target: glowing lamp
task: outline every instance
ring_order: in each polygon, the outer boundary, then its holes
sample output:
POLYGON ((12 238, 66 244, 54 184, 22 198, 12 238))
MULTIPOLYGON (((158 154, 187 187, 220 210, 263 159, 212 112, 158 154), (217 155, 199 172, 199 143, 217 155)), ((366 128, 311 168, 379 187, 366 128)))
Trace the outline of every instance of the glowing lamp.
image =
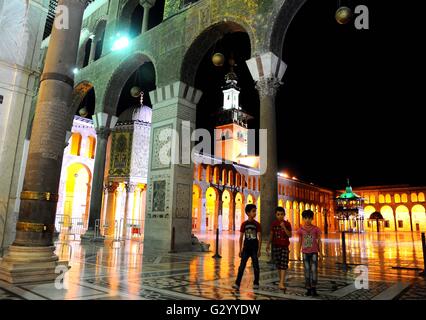
POLYGON ((126 36, 122 36, 114 42, 112 49, 112 51, 118 51, 123 49, 129 46, 129 40, 126 36))

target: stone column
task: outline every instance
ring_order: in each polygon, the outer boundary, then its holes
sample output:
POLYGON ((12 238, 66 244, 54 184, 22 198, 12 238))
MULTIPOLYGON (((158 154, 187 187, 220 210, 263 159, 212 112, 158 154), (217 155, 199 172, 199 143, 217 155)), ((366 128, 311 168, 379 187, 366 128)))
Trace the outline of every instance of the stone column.
POLYGON ((151 135, 148 185, 147 190, 147 205, 144 238, 144 250, 150 249, 171 250, 172 231, 175 227, 175 250, 180 251, 191 250, 192 208, 193 170, 193 164, 190 153, 186 150, 180 156, 178 140, 193 149, 189 134, 183 137, 182 131, 188 131, 184 125, 184 121, 193 129, 195 125, 196 115, 196 106, 201 97, 201 92, 181 82, 175 82, 150 93, 153 109, 151 135), (166 154, 171 154, 175 159, 172 163, 166 154))
POLYGON ((134 200, 136 185, 132 183, 130 183, 126 185, 126 199, 124 216, 123 223, 123 229, 122 233, 124 239, 127 235, 127 220, 132 219, 132 215, 134 206, 134 200))
POLYGON ((53 281, 58 275, 55 271, 59 258, 54 254, 53 237, 61 169, 68 119, 68 110, 70 105, 74 82, 73 77, 73 69, 76 63, 83 13, 88 1, 60 0, 58 4, 68 7, 69 26, 65 28, 59 28, 53 27, 44 69, 40 82, 40 86, 29 149, 27 165, 25 174, 18 221, 16 227, 16 237, 14 243, 8 248, 8 252, 0 264, 0 279, 13 283, 19 283, 37 281, 53 281))
POLYGON ((149 17, 149 13, 150 9, 154 6, 155 2, 155 0, 140 0, 140 4, 143 6, 144 10, 143 20, 142 27, 142 34, 148 31, 149 17))
POLYGON ((253 79, 256 83, 256 87, 259 92, 260 104, 260 129, 267 129, 267 152, 260 152, 260 167, 267 169, 261 177, 260 186, 260 204, 262 209, 261 220, 263 236, 268 236, 271 224, 274 218, 273 213, 278 203, 278 187, 277 174, 278 170, 277 159, 276 113, 275 104, 276 93, 286 69, 285 63, 272 53, 269 52, 246 61, 253 79))
POLYGON ((107 238, 113 238, 114 236, 115 226, 115 222, 116 216, 115 218, 116 208, 115 204, 116 200, 116 192, 119 185, 118 183, 110 183, 107 188, 108 188, 108 193, 106 205, 106 211, 105 220, 102 222, 101 220, 101 228, 106 227, 106 229, 104 229, 103 236, 107 238))
POLYGON ((91 46, 89 57, 88 65, 94 61, 95 57, 97 44, 96 37, 93 35, 90 36, 90 37, 92 41, 91 46))
POLYGON ((112 128, 114 127, 118 119, 117 117, 109 115, 105 113, 97 113, 93 118, 97 136, 96 151, 91 194, 89 218, 88 229, 85 234, 81 237, 82 241, 92 240, 95 236, 95 223, 100 217, 102 206, 102 202, 104 183, 105 168, 107 144, 108 144, 108 138, 112 128))
POLYGON ((203 191, 201 203, 201 215, 200 228, 200 232, 203 233, 206 231, 206 201, 205 194, 207 194, 203 191))

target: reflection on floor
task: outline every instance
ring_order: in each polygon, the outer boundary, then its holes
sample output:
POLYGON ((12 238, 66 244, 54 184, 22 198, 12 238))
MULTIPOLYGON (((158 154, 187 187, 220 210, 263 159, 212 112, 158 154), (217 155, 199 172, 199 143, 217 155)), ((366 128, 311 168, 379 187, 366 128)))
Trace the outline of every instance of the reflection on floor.
MULTIPOLYGON (((200 253, 194 252, 172 254, 167 252, 149 252, 139 241, 117 242, 106 242, 102 245, 96 244, 83 245, 78 241, 61 241, 57 243, 57 253, 63 261, 69 259, 71 268, 65 275, 65 282, 58 280, 57 284, 34 284, 13 286, 0 281, 0 299, 58 300, 67 299, 89 300, 94 299, 124 299, 128 300, 161 299, 220 299, 233 300, 320 299, 324 300, 415 299, 426 299, 426 279, 418 276, 418 269, 423 269, 423 258, 420 233, 347 234, 347 261, 350 267, 346 272, 341 268, 342 256, 340 234, 330 234, 324 238, 324 249, 325 257, 320 264, 319 271, 318 298, 305 297, 302 262, 295 260, 295 247, 298 238, 292 238, 290 260, 290 267, 287 278, 287 289, 285 293, 279 290, 277 273, 263 249, 260 260, 261 274, 261 282, 259 290, 252 289, 253 274, 249 261, 239 293, 232 289, 239 263, 238 253, 238 234, 223 232, 220 241, 220 252, 223 258, 218 260, 212 258, 213 252, 200 253), (355 280, 360 274, 356 268, 357 264, 368 267, 368 289, 356 289, 355 280), (402 267, 407 269, 392 268, 402 267)), ((211 244, 210 248, 214 250, 215 238, 213 232, 197 236, 200 240, 211 244)))

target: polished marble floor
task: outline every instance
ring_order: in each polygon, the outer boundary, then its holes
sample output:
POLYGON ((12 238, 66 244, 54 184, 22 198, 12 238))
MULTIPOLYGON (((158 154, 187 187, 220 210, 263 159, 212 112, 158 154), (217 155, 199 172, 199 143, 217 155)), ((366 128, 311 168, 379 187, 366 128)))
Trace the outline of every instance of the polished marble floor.
POLYGON ((141 300, 150 299, 178 300, 201 299, 232 300, 275 300, 279 299, 302 300, 351 300, 426 299, 426 279, 417 275, 423 268, 423 256, 420 233, 384 233, 346 234, 348 270, 342 268, 342 251, 340 234, 336 233, 330 234, 323 239, 325 256, 319 265, 318 297, 313 298, 305 296, 303 270, 302 262, 295 259, 296 238, 292 239, 290 258, 290 268, 287 274, 287 292, 278 290, 278 275, 263 247, 260 263, 261 272, 260 287, 257 291, 252 288, 253 272, 249 261, 239 293, 232 289, 239 263, 238 253, 238 234, 223 232, 221 236, 219 249, 222 259, 213 259, 215 236, 212 232, 198 235, 199 240, 211 244, 211 252, 189 252, 185 253, 151 252, 139 241, 115 242, 106 242, 102 244, 82 244, 78 241, 70 240, 58 240, 57 245, 57 252, 61 260, 69 260, 70 269, 65 275, 65 287, 60 280, 56 284, 48 283, 40 283, 14 286, 0 281, 0 299, 17 300, 21 299, 36 300, 101 300, 108 299, 141 300), (355 268, 359 265, 366 266, 368 270, 368 289, 356 289, 355 279, 360 275, 355 268))

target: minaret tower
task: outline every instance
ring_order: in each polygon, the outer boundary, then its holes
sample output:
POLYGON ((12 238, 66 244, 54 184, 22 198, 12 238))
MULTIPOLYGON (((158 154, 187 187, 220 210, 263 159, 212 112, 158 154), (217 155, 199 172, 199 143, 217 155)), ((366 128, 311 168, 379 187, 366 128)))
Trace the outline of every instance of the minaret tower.
POLYGON ((244 112, 239 103, 240 88, 238 86, 238 77, 234 71, 235 61, 230 58, 230 71, 225 77, 225 85, 223 88, 223 92, 224 100, 222 109, 218 116, 218 124, 215 129, 215 157, 218 158, 234 162, 238 162, 238 158, 241 157, 247 156, 248 152, 248 144, 247 140, 248 128, 248 120, 253 118, 245 112, 244 112))

